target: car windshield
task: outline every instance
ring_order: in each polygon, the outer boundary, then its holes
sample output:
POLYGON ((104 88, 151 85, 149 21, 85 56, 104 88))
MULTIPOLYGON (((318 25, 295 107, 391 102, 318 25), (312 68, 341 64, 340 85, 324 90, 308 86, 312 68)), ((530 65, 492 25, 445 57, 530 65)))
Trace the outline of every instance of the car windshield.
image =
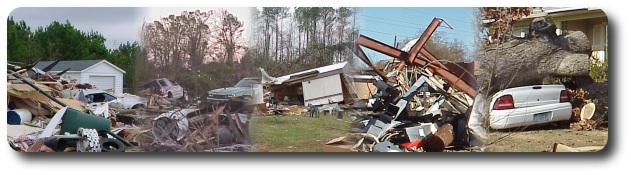
POLYGON ((164 86, 165 86, 169 87, 174 86, 175 83, 170 80, 166 79, 163 79, 162 83, 160 83, 164 86))
POLYGON ((161 85, 159 86, 165 87, 163 86, 167 86, 166 82, 163 80, 158 80, 158 83, 161 85))
POLYGON ((252 79, 244 79, 240 81, 234 86, 237 87, 247 87, 249 88, 253 86, 253 84, 255 84, 258 82, 252 79))
POLYGON ((105 93, 97 93, 93 94, 86 95, 86 97, 92 102, 108 102, 113 100, 117 100, 115 99, 117 98, 109 94, 105 93))

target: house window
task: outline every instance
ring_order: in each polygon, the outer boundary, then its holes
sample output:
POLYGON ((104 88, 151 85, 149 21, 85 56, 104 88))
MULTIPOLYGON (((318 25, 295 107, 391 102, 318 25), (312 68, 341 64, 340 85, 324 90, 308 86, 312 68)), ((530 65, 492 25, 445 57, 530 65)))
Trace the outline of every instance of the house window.
POLYGON ((606 23, 597 24, 593 26, 593 30, 592 35, 593 33, 592 40, 592 56, 596 58, 601 61, 605 61, 607 56, 607 23, 605 22, 606 23))
POLYGON ((593 26, 593 33, 592 50, 597 51, 604 51, 605 45, 605 33, 604 28, 605 30, 604 24, 597 24, 593 26))
POLYGON ((524 38, 526 37, 526 33, 528 32, 528 26, 524 26, 526 27, 513 27, 512 31, 512 35, 513 37, 524 38))

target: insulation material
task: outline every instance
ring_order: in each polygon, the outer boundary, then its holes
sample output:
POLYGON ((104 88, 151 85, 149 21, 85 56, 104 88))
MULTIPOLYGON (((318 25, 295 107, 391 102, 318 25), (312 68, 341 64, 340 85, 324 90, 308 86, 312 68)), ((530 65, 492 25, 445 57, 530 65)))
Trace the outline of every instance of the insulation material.
POLYGON ((335 75, 329 76, 317 79, 302 82, 303 91, 304 95, 304 105, 307 106, 310 104, 313 105, 320 105, 340 102, 344 100, 342 88, 342 84, 339 73, 335 75))
POLYGON ((368 82, 352 82, 354 89, 356 94, 359 99, 366 99, 370 98, 370 96, 376 92, 377 92, 377 88, 372 83, 368 82))

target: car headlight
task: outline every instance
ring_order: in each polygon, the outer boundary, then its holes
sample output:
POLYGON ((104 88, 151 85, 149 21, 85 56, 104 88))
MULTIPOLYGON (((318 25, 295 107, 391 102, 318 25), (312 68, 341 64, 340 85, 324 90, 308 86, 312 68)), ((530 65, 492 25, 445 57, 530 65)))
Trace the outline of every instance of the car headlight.
POLYGON ((236 95, 235 94, 231 94, 226 97, 231 98, 236 97, 236 95))

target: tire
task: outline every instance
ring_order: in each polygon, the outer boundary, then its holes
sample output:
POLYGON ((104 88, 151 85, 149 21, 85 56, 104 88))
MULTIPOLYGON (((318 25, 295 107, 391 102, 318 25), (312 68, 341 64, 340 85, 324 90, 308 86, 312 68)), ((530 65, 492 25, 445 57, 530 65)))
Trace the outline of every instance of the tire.
POLYGON ((145 108, 143 104, 138 104, 134 105, 131 109, 144 109, 145 108))
POLYGON ((125 145, 121 142, 118 140, 114 138, 102 138, 104 139, 100 139, 99 143, 102 150, 100 151, 105 152, 125 152, 125 145))
POLYGON ((172 92, 168 92, 167 98, 173 98, 173 96, 172 92))

